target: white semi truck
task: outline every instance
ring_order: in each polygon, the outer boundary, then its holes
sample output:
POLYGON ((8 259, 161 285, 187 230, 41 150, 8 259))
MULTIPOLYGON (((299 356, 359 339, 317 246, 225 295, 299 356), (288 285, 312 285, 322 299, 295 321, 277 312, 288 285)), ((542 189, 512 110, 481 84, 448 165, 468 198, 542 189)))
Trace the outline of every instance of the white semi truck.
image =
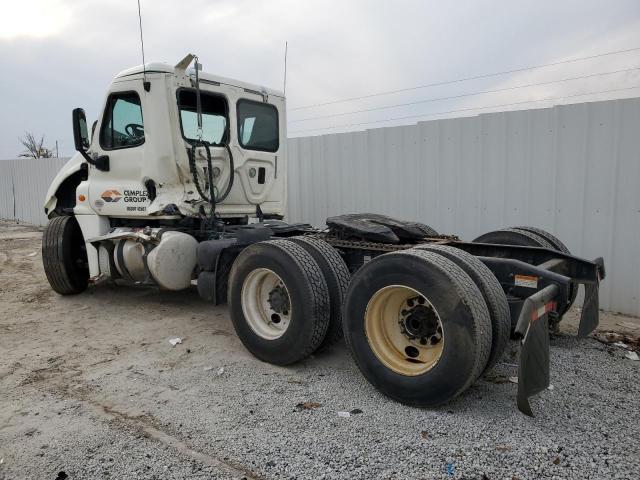
POLYGON ((83 109, 72 111, 76 153, 52 181, 44 206, 49 222, 43 236, 43 263, 51 287, 61 295, 80 294, 91 284, 110 282, 124 286, 145 285, 168 290, 196 288, 203 298, 216 304, 228 302, 234 327, 245 347, 261 360, 282 365, 294 363, 344 337, 360 370, 375 387, 396 400, 416 406, 435 406, 458 396, 500 359, 511 334, 522 339, 519 373, 518 408, 531 415, 528 398, 549 384, 549 332, 575 300, 579 284, 586 285, 579 336, 586 336, 598 324, 598 284, 605 277, 602 258, 590 261, 572 256, 560 241, 547 232, 531 227, 508 228, 488 233, 469 243, 450 235, 441 235, 429 226, 373 214, 347 214, 327 219, 327 228, 316 229, 307 224, 285 224, 287 196, 286 107, 284 93, 202 72, 197 57, 189 54, 175 66, 153 62, 123 71, 112 80, 100 116, 89 130, 83 109))

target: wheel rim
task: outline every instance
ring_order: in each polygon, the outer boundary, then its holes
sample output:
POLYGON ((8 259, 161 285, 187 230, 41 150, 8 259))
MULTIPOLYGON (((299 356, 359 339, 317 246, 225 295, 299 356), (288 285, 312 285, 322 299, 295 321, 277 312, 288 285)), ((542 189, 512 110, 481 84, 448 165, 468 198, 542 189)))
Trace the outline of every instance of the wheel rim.
POLYGON ((428 299, 412 288, 400 285, 391 285, 378 290, 369 300, 365 314, 365 331, 369 345, 376 356, 386 367, 401 375, 410 376, 421 375, 434 367, 441 357, 444 346, 444 333, 440 316, 428 299))
POLYGON ((241 293, 242 307, 245 319, 252 330, 259 336, 268 340, 274 340, 281 337, 286 331, 290 323, 291 317, 291 302, 288 290, 280 277, 270 269, 260 268, 251 272, 244 280, 241 293))

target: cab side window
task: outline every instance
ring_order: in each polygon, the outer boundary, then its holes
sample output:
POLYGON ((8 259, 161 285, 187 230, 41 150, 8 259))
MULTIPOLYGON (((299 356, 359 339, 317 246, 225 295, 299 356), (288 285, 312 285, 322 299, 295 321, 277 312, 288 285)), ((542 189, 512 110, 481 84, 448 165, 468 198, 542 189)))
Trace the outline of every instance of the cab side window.
POLYGON ((100 132, 100 144, 103 149, 109 150, 134 147, 142 144, 145 140, 142 111, 140 99, 137 93, 133 92, 124 92, 120 93, 115 93, 109 96, 100 132))
POLYGON ((241 146, 245 149, 272 152, 276 152, 279 146, 278 112, 276 107, 271 104, 242 99, 237 102, 238 130, 238 136, 241 146))
MULTIPOLYGON (((226 142, 227 126, 227 103, 224 97, 211 93, 201 91, 202 136, 202 140, 212 145, 219 145, 226 142)), ((192 89, 179 89, 177 97, 183 138, 191 143, 198 139, 197 106, 197 98, 196 91, 192 89)))

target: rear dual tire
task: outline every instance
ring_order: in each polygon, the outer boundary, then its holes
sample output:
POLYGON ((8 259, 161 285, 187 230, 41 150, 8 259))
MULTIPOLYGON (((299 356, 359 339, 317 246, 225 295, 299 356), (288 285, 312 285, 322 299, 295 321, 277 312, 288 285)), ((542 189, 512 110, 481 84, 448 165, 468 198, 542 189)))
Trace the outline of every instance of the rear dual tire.
MULTIPOLYGON (((507 228, 489 232, 482 235, 473 240, 472 242, 528 246, 546 248, 570 255, 571 253, 564 243, 550 233, 540 228, 525 226, 517 226, 519 227, 507 228)), ((569 292, 569 301, 560 310, 560 316, 568 311, 575 301, 578 291, 578 284, 571 284, 569 292)))
POLYGON ((475 283, 463 269, 442 255, 424 250, 411 249, 402 252, 390 253, 376 257, 356 272, 352 279, 345 302, 343 321, 345 340, 356 363, 367 380, 388 396, 403 403, 418 406, 435 406, 450 401, 470 386, 484 370, 491 352, 492 331, 490 314, 482 295, 475 283))
POLYGON ((320 346, 326 335, 330 318, 330 307, 327 283, 317 262, 302 246, 287 240, 270 240, 256 243, 244 249, 235 261, 230 272, 228 300, 232 322, 238 336, 247 349, 258 358, 266 362, 279 365, 288 365, 304 359, 320 346))
POLYGON ((501 358, 510 338, 511 322, 510 311, 507 298, 501 285, 491 270, 481 261, 474 256, 460 249, 451 246, 426 244, 416 247, 416 249, 430 251, 441 255, 449 259, 465 271, 478 287, 485 301, 490 314, 492 329, 492 338, 491 349, 487 364, 484 370, 486 372, 495 366, 501 358))
POLYGON ((297 244, 307 251, 313 258, 320 268, 327 284, 329 299, 329 321, 325 337, 317 349, 318 351, 322 351, 338 342, 343 337, 342 320, 342 308, 351 277, 347 265, 338 252, 325 241, 310 236, 291 237, 288 240, 297 244))

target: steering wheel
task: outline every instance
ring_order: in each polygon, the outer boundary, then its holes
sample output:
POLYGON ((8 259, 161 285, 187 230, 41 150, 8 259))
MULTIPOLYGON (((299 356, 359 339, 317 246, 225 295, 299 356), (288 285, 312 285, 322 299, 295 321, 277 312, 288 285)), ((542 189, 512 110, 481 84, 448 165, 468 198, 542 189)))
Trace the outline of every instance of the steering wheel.
POLYGON ((125 126, 125 133, 131 137, 136 138, 143 137, 144 135, 144 129, 143 125, 138 124, 134 123, 130 123, 125 126))

